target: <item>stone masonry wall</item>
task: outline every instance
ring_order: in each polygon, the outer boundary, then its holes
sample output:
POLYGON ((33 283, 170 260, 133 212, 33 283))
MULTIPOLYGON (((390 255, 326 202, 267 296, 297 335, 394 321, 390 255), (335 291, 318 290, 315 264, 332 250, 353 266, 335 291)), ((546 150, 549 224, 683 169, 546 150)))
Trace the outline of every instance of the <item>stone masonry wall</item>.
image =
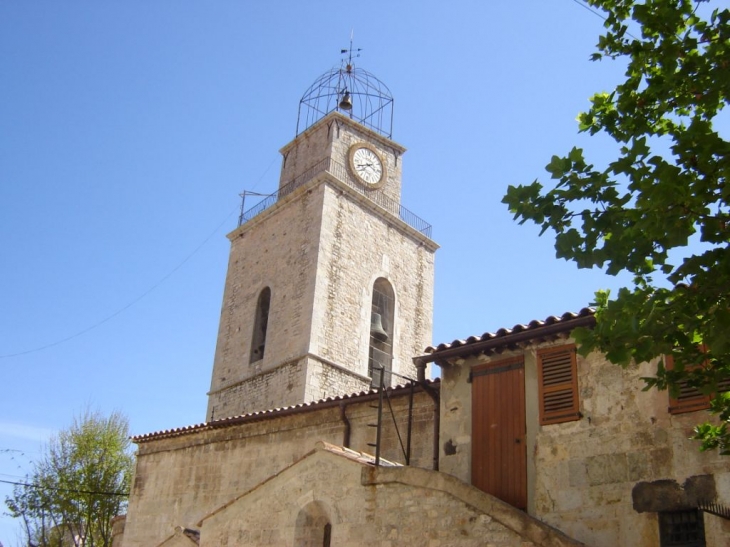
MULTIPOLYGON (((322 209, 322 195, 302 187, 288 199, 248 222, 230 234, 231 249, 212 376, 207 416, 209 420, 216 406, 215 417, 224 417, 223 408, 235 415, 271 407, 257 407, 240 398, 243 381, 304 357, 307 352, 310 333, 322 209), (258 297, 262 289, 267 286, 272 290, 264 359, 251 363, 250 359, 251 343, 258 297)), ((289 383, 279 386, 278 393, 284 390, 298 397, 286 397, 277 403, 276 407, 283 406, 286 401, 302 402, 304 394, 304 378, 288 387, 289 383)), ((281 377, 281 373, 268 376, 267 385, 271 387, 271 377, 281 377)))
MULTIPOLYGON (((431 342, 433 295, 433 272, 434 250, 391 224, 383 213, 377 214, 372 210, 373 205, 364 206, 335 183, 315 180, 230 235, 232 244, 207 414, 209 420, 334 396, 367 389, 369 331, 373 283, 380 277, 387 278, 395 290, 394 372, 410 377, 417 375, 410 359, 431 342), (271 301, 264 359, 251 363, 249 354, 258 296, 266 285, 271 288, 271 301), (311 363, 332 362, 354 374, 329 373, 323 376, 321 363, 316 368, 300 367, 307 379, 293 379, 291 365, 308 357, 311 363), (274 371, 286 364, 287 371, 274 371)), ((404 382, 396 377, 393 384, 404 382)))
POLYGON ((441 489, 438 474, 409 473, 403 469, 385 469, 395 480, 383 482, 369 480, 369 476, 378 474, 376 470, 347 459, 317 451, 272 480, 202 520, 200 547, 243 546, 260 546, 322 545, 324 523, 331 525, 331 544, 353 546, 411 546, 496 547, 565 546, 577 544, 546 528, 540 529, 517 511, 499 513, 509 524, 441 489), (415 476, 417 480, 403 480, 415 476))
MULTIPOLYGON (((656 365, 645 363, 626 370, 607 362, 597 352, 585 358, 578 356, 578 379, 581 419, 573 422, 540 426, 538 420, 536 354, 537 349, 570 341, 532 346, 520 352, 504 352, 493 359, 500 360, 523 352, 525 360, 526 417, 528 468, 528 512, 577 539, 595 547, 634 546, 650 547, 659 545, 657 511, 678 509, 671 496, 690 503, 700 495, 730 506, 730 460, 713 452, 701 453, 697 442, 689 440, 693 426, 707 419, 709 415, 702 411, 679 415, 668 414, 668 392, 644 391, 641 377, 651 375, 656 365)), ((441 444, 441 470, 470 482, 471 465, 471 386, 468 382, 469 368, 489 359, 482 356, 442 369, 441 444)), ((723 545, 730 532, 729 522, 706 514, 704 518, 708 545, 723 545)))
MULTIPOLYGON (((370 210, 359 205, 346 193, 328 184, 325 188, 321 246, 319 255, 320 273, 317 279, 313 325, 312 352, 351 369, 363 376, 367 376, 370 318, 373 284, 380 276, 390 281, 395 293, 395 328, 393 344, 394 371, 415 378, 415 371, 411 359, 431 343, 433 299, 434 252, 370 210)), ((396 378, 393 383, 402 382, 396 378)))
POLYGON ((356 143, 364 142, 373 146, 378 150, 386 168, 387 179, 384 185, 379 189, 370 192, 380 192, 400 204, 402 171, 402 156, 406 149, 340 114, 335 112, 330 114, 304 132, 281 150, 283 158, 280 180, 280 187, 285 186, 329 156, 345 168, 351 182, 360 185, 357 179, 350 173, 348 165, 348 153, 351 146, 356 143))
POLYGON ((356 393, 370 390, 370 379, 355 373, 340 366, 336 366, 325 362, 316 357, 310 356, 308 362, 306 381, 305 401, 318 401, 333 396, 356 393))
POLYGON ((343 368, 325 363, 314 356, 309 355, 258 375, 228 387, 220 396, 215 398, 215 404, 209 409, 209 421, 256 411, 292 406, 306 402, 318 401, 333 396, 370 391, 370 379, 356 374, 343 368))
MULTIPOLYGON (((380 276, 389 280, 396 291, 393 372, 416 377, 410 358, 431 343, 433 295, 433 257, 436 245, 419 234, 411 234, 402 223, 376 207, 372 201, 320 171, 319 175, 230 234, 231 249, 207 411, 208 419, 240 414, 272 407, 280 407, 367 388, 369 328, 373 282, 380 276), (251 345, 258 298, 265 286, 272 290, 264 357, 251 363, 251 345), (292 363, 312 358, 317 368, 300 368, 308 377, 294 380, 292 363), (342 375, 336 367, 322 368, 327 361, 353 371, 342 375), (287 370, 274 371, 286 365, 287 370)), ((282 149, 285 159, 282 169, 282 185, 303 173, 325 157, 346 165, 349 147, 355 142, 368 142, 379 149, 387 165, 387 184, 380 190, 398 202, 400 198, 401 156, 405 149, 334 112, 282 149)), ((353 177, 346 168, 339 176, 353 177)))
POLYGON ((350 147, 355 144, 365 142, 375 147, 378 151, 386 169, 387 180, 380 189, 366 191, 370 193, 381 192, 399 204, 401 199, 402 163, 402 154, 406 151, 402 147, 361 126, 342 116, 336 116, 335 121, 337 130, 332 141, 332 157, 348 167, 348 173, 350 181, 361 185, 349 170, 348 157, 350 147))
POLYGON ((311 127, 280 150, 283 156, 279 187, 283 187, 293 182, 295 178, 305 173, 331 154, 330 148, 331 136, 331 123, 321 122, 311 127))
MULTIPOLYGON (((710 499, 730 506, 730 461, 714 452, 700 453, 698 443, 690 440, 693 426, 709 417, 704 411, 678 415, 668 414, 668 392, 642 392, 643 383, 639 378, 651 375, 656 366, 646 363, 627 370, 605 362, 600 355, 594 354, 581 361, 578 377, 583 418, 579 421, 542 427, 537 436, 535 462, 537 472, 535 512, 550 523, 559 523, 564 531, 597 547, 624 545, 659 546, 656 508, 649 511, 636 505, 635 490, 638 484, 665 480, 674 481, 679 489, 690 477, 713 475, 714 488, 704 492, 710 499)), ((704 518, 708 546, 724 544, 730 533, 730 522, 707 514, 704 518)), ((665 496, 659 488, 650 495, 658 501, 665 496)), ((668 503, 664 509, 680 509, 668 503)))
POLYGON ((302 402, 306 389, 305 385, 307 358, 302 358, 274 369, 240 382, 227 388, 218 396, 212 399, 213 403, 209 408, 208 421, 234 416, 256 411, 296 405, 302 402))
MULTIPOLYGON (((123 547, 148 547, 159 543, 174 533, 176 526, 197 528, 197 522, 210 512, 244 493, 303 457, 321 440, 337 445, 343 445, 345 426, 338 407, 326 408, 191 433, 181 436, 138 443, 138 453, 123 542, 123 547)), ((413 449, 413 465, 431 468, 433 440, 433 401, 425 393, 417 393, 414 412, 413 449)), ((377 410, 372 408, 373 401, 346 405, 345 414, 351 429, 350 444, 353 449, 373 453, 367 443, 375 442, 375 430, 366 424, 376 421, 377 410)), ((383 433, 383 457, 396 461, 404 461, 392 425, 392 420, 387 418, 383 433)), ((398 397, 394 401, 399 424, 404 421, 407 411, 407 397, 398 397)))

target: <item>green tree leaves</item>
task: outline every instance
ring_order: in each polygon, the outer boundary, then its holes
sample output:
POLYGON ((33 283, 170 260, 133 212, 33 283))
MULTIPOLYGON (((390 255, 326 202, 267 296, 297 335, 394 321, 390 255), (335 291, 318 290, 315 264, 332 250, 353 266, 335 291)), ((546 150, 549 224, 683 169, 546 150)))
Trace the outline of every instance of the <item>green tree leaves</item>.
POLYGON ((704 448, 730 453, 730 435, 726 427, 730 416, 730 397, 718 393, 718 386, 730 383, 730 186, 730 142, 715 129, 714 122, 730 100, 730 10, 719 2, 704 2, 701 11, 697 2, 689 0, 588 0, 606 13, 605 34, 599 37, 593 60, 622 58, 628 62, 624 80, 613 91, 594 94, 589 111, 578 116, 579 130, 590 134, 605 133, 620 145, 617 157, 602 170, 586 162, 582 149, 574 148, 564 156, 554 156, 546 168, 555 185, 547 189, 539 182, 509 188, 503 200, 521 223, 531 221, 555 232, 556 254, 584 268, 605 267, 608 273, 630 272, 634 277, 634 287, 621 289, 613 299, 605 292, 596 293, 596 329, 576 333, 583 351, 602 350, 612 362, 623 365, 672 354, 675 366, 671 371, 660 364, 654 377, 646 379, 647 387, 674 390, 684 381, 713 396, 712 409, 721 425, 704 424, 695 431, 704 448), (690 365, 705 363, 703 367, 689 372, 690 365), (702 243, 687 250, 688 243, 698 240, 702 243))
POLYGON ((111 519, 126 509, 133 459, 129 451, 128 422, 119 412, 106 417, 87 411, 67 429, 51 440, 42 459, 36 463, 25 484, 16 487, 12 496, 5 499, 11 516, 22 519, 28 542, 41 547, 60 547, 70 545, 82 545, 86 547, 110 547, 112 542, 111 519))

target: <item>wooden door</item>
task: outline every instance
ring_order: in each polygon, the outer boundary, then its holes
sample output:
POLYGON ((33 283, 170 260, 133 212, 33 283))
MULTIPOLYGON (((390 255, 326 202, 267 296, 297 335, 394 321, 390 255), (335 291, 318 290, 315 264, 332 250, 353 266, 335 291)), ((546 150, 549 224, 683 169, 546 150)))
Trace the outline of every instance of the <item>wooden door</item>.
POLYGON ((472 484, 486 492, 522 510, 526 510, 527 500, 525 422, 524 363, 522 356, 475 367, 472 371, 472 484))

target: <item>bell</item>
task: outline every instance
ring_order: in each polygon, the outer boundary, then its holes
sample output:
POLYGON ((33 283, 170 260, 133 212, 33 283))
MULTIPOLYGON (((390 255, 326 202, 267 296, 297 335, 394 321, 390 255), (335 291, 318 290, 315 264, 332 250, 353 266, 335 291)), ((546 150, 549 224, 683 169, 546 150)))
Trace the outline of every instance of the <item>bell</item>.
POLYGON ((382 318, 380 314, 376 313, 372 313, 371 320, 371 336, 379 340, 384 341, 388 340, 388 334, 384 329, 382 323, 382 318))
POLYGON ((340 102, 339 103, 339 107, 340 109, 348 111, 352 109, 352 102, 351 97, 348 91, 346 89, 345 92, 340 102))

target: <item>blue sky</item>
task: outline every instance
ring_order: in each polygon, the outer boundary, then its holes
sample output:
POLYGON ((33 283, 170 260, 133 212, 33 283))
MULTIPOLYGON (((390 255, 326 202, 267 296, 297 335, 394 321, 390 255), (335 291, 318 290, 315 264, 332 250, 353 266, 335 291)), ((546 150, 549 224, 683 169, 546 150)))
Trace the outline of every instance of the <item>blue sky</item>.
MULTIPOLYGON (((517 226, 501 201, 507 186, 546 178, 544 168, 552 154, 564 154, 575 144, 586 147, 588 157, 599 165, 608 161, 614 145, 603 138, 578 135, 575 119, 592 93, 613 88, 623 73, 619 63, 588 61, 603 21, 573 0, 509 2, 460 1, 444 2, 216 1, 0 2, 0 233, 3 249, 0 276, 0 359, 4 389, 0 402, 0 480, 20 480, 50 433, 65 427, 86 407, 127 414, 134 435, 204 421, 228 253, 226 234, 236 226, 241 191, 273 192, 281 165, 278 150, 294 137, 299 99, 316 78, 338 64, 352 32, 362 55, 355 62, 387 84, 395 98, 393 139, 409 148, 403 159, 403 205, 434 225, 433 238, 442 246, 436 256, 434 343, 443 342, 585 307, 597 288, 618 287, 620 280, 555 259, 550 236, 539 237, 535 226, 517 226)), ((0 517, 0 543, 16 546, 17 525, 6 516, 0 517)), ((2 499, 11 490, 0 483, 2 499)))

